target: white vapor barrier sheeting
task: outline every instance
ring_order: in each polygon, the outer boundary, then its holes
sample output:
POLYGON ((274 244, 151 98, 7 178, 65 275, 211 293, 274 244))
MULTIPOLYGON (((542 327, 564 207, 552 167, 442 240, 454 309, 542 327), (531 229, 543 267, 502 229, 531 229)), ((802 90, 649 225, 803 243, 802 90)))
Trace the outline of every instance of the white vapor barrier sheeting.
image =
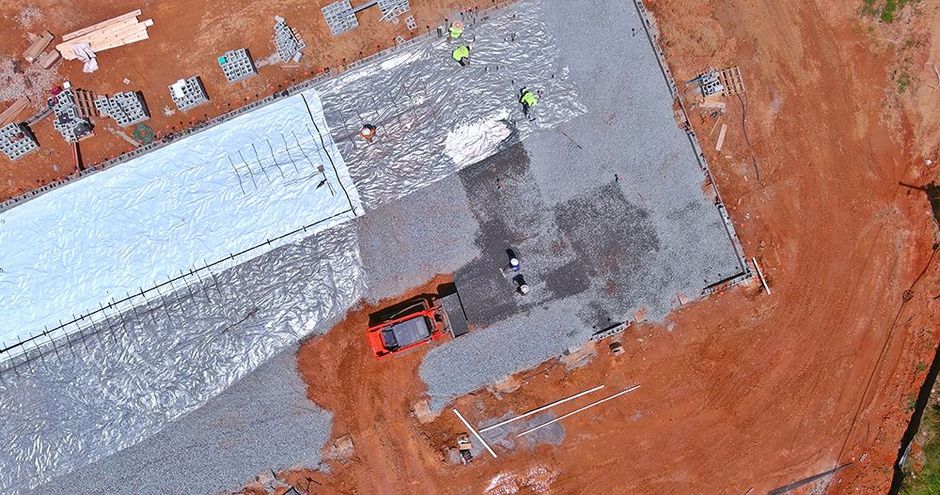
POLYGON ((471 46, 470 66, 461 67, 451 58, 451 52, 460 43, 434 38, 403 47, 373 63, 355 68, 318 86, 326 115, 339 148, 348 162, 356 165, 351 171, 366 208, 374 208, 383 202, 398 198, 481 160, 541 129, 550 129, 586 111, 566 68, 559 65, 559 53, 554 40, 542 20, 541 4, 524 2, 485 16, 471 16, 464 19, 467 30, 460 42, 471 46), (523 87, 539 93, 540 98, 529 119, 524 116, 519 99, 523 87), (363 124, 372 124, 378 128, 376 139, 368 145, 356 137, 363 124))
POLYGON ((8 344, 85 314, 180 275, 181 271, 219 261, 254 247, 246 257, 255 257, 271 249, 267 241, 309 225, 309 234, 355 217, 359 199, 341 156, 330 137, 315 90, 308 90, 228 121, 107 170, 66 185, 0 214, 0 315, 0 339, 8 344))
MULTIPOLYGON (((132 308, 109 309, 88 319, 80 330, 26 362, 14 360, 15 370, 0 364, 0 493, 14 493, 44 484, 55 485, 55 478, 142 441, 174 420, 200 406, 284 348, 309 335, 327 331, 366 291, 356 226, 347 222, 269 250, 260 256, 240 257, 203 275, 201 281, 147 295, 148 302, 132 308)), ((539 3, 525 2, 483 16, 465 18, 474 61, 464 69, 450 59, 451 46, 433 36, 402 46, 304 92, 331 156, 316 154, 317 130, 307 133, 294 97, 238 117, 254 127, 255 137, 243 136, 233 157, 238 174, 227 164, 213 177, 227 185, 225 208, 243 208, 235 199, 258 203, 251 219, 260 231, 291 219, 295 228, 319 219, 308 217, 315 207, 349 209, 328 158, 342 156, 336 164, 358 214, 376 207, 393 201, 491 155, 538 130, 549 128, 585 112, 542 19, 539 3), (533 122, 523 117, 517 98, 521 85, 542 91, 533 122), (306 162, 299 160, 291 141, 296 136, 315 164, 322 157, 335 196, 306 162), (369 145, 355 136, 364 122, 378 125, 378 138, 369 145), (281 165, 280 170, 264 161, 269 138, 281 165), (254 143, 265 171, 252 162, 256 155, 249 143, 254 143)), ((158 239, 179 232, 194 232, 188 212, 203 210, 171 191, 187 213, 144 237, 158 239)), ((185 170, 180 163, 165 163, 140 190, 129 186, 122 194, 144 194, 185 170)), ((211 157, 225 151, 216 143, 189 144, 214 131, 210 129, 176 143, 211 157)), ((185 262, 201 266, 212 246, 187 244, 194 259, 185 262)), ((112 194, 100 185, 95 203, 80 206, 85 215, 98 216, 98 204, 112 194)), ((163 278, 147 265, 144 289, 163 278)), ((63 188, 90 186, 100 173, 63 188)), ((206 233, 238 227, 238 221, 234 225, 209 225, 206 233)), ((195 188, 195 197, 210 194, 182 180, 178 187, 195 188)), ((167 253, 180 255, 176 246, 166 246, 167 253)), ((123 252, 136 250, 129 238, 123 252)), ((56 254, 49 248, 37 247, 39 253, 56 254)), ((40 202, 52 192, 24 205, 40 202)), ((75 227, 52 225, 59 231, 75 227)), ((4 252, 9 239, 0 238, 4 252)), ((246 472, 244 482, 258 473, 246 472)), ((113 170, 136 166, 129 162, 113 170)))
MULTIPOLYGON (((73 333, 70 344, 0 375, 0 493, 14 493, 31 488, 139 442, 161 430, 167 423, 198 407, 278 352, 306 335, 325 331, 359 298, 363 289, 355 226, 347 223, 282 247, 220 273, 216 277, 120 315, 109 315, 110 325, 104 321, 84 330, 81 340, 73 333)), ((133 491, 134 486, 112 487, 106 489, 133 491)), ((254 427, 263 431, 264 422, 258 419, 254 427)), ((245 473, 245 482, 258 473, 245 473)), ((137 473, 124 473, 129 480, 137 473)))

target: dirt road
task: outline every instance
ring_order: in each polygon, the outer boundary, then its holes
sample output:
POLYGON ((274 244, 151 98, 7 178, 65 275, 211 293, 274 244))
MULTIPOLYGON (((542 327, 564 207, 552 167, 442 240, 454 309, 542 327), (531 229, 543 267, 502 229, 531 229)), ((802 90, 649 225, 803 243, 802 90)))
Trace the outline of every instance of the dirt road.
MULTIPOLYGON (((446 464, 441 449, 451 446, 463 427, 448 413, 425 425, 414 418, 409 400, 424 388, 415 374, 422 351, 379 365, 369 360, 361 333, 364 312, 356 313, 326 337, 303 345, 298 358, 314 401, 335 412, 337 438, 349 434, 356 447, 354 457, 331 464, 331 474, 296 472, 283 474, 303 488, 309 476, 320 493, 765 493, 850 462, 847 468, 816 483, 830 493, 885 493, 913 398, 938 337, 940 260, 929 263, 937 242, 936 227, 921 192, 898 185, 928 183, 936 172, 923 164, 936 142, 936 111, 922 112, 921 104, 937 105, 936 95, 922 92, 918 79, 902 91, 898 71, 926 60, 932 49, 928 38, 907 44, 902 37, 916 35, 918 26, 936 25, 936 11, 922 11, 906 28, 878 25, 851 2, 702 1, 656 0, 647 5, 657 17, 670 67, 678 80, 690 79, 707 66, 740 65, 747 87, 746 144, 741 103, 733 99, 722 121, 730 125, 723 153, 708 152, 713 171, 748 255, 759 258, 774 293, 768 297, 756 286, 732 289, 674 312, 670 329, 651 326, 630 329, 623 338, 627 354, 614 358, 602 347, 594 362, 572 371, 554 361, 517 376, 522 388, 506 395, 484 390, 456 401, 472 423, 535 406, 602 382, 612 389, 636 383, 643 385, 635 394, 565 421, 563 444, 502 452, 499 459, 480 457, 469 467, 446 464), (900 33, 901 43, 884 40, 900 33)), ((692 112, 693 123, 707 151, 715 148, 714 121, 692 112)))

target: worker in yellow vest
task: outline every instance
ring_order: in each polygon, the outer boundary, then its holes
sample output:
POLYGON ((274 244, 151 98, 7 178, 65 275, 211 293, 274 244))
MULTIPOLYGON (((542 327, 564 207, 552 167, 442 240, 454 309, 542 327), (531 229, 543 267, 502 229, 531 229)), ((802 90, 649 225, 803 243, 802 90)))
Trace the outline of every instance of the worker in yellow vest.
POLYGON ((470 46, 464 44, 457 47, 452 53, 452 58, 456 61, 462 66, 468 65, 470 61, 470 46))
POLYGON ((464 25, 460 20, 455 20, 451 25, 449 29, 449 41, 456 40, 461 37, 464 31, 464 25))
POLYGON ((538 101, 537 95, 533 92, 524 87, 521 90, 521 95, 519 100, 523 107, 524 116, 529 117, 529 113, 532 107, 536 105, 538 101))

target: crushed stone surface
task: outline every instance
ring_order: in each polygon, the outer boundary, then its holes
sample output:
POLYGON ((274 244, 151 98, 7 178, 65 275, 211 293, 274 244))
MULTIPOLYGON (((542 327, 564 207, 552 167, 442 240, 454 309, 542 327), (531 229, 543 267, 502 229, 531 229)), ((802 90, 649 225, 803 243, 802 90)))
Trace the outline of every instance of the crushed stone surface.
POLYGON ((123 451, 56 480, 31 493, 56 494, 95 493, 105 487, 110 494, 173 493, 205 494, 236 490, 253 479, 254 474, 295 466, 318 467, 321 449, 329 439, 332 426, 331 414, 319 408, 307 399, 306 386, 296 371, 295 347, 280 353, 200 408, 146 440, 123 451))

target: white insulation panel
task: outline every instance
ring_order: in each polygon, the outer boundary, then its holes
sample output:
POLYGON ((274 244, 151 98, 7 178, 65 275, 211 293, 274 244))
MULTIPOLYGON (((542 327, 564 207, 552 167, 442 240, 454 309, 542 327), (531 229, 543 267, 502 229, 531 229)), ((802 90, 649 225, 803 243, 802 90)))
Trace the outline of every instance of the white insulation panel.
POLYGON ((91 312, 108 303, 148 289, 194 267, 212 263, 251 248, 239 261, 263 254, 277 245, 263 243, 307 226, 306 236, 362 214, 358 194, 343 160, 329 133, 317 92, 311 89, 232 119, 127 162, 53 190, 0 214, 0 338, 8 344, 91 312))

